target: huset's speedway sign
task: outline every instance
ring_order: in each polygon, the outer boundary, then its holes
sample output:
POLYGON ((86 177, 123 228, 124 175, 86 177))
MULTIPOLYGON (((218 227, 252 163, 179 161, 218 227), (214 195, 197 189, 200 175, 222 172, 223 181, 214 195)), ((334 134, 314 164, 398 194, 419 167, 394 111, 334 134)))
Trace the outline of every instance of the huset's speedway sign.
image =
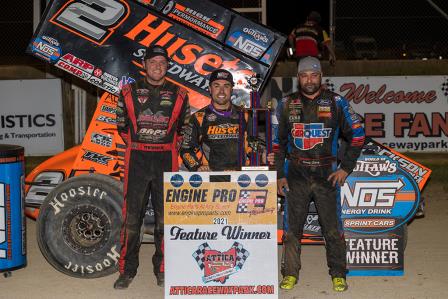
POLYGON ((116 95, 122 86, 142 77, 142 60, 146 46, 159 45, 165 46, 171 59, 168 70, 167 78, 190 89, 193 108, 198 109, 208 104, 208 75, 214 70, 221 67, 231 70, 236 81, 234 102, 249 102, 249 90, 246 79, 255 73, 261 76, 259 91, 263 88, 266 79, 269 75, 281 48, 286 39, 283 35, 245 18, 212 2, 184 0, 172 1, 94 0, 55 0, 48 8, 28 48, 28 52, 80 78, 116 95), (154 5, 143 5, 150 2, 154 5))
MULTIPOLYGON (((383 77, 328 77, 323 80, 327 88, 347 98, 357 113, 361 114, 365 120, 364 124, 366 135, 398 151, 448 151, 448 76, 409 76, 383 77)), ((297 89, 297 78, 272 78, 271 83, 271 97, 277 100, 283 96, 297 89)))

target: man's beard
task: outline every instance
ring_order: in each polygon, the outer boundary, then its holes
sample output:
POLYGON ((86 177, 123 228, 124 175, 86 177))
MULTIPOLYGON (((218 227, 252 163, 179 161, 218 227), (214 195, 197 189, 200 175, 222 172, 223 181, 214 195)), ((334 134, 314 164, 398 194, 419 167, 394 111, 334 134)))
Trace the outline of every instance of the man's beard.
POLYGON ((312 95, 319 91, 321 86, 321 84, 316 84, 310 83, 308 84, 303 85, 305 86, 300 86, 302 92, 307 95, 312 95))

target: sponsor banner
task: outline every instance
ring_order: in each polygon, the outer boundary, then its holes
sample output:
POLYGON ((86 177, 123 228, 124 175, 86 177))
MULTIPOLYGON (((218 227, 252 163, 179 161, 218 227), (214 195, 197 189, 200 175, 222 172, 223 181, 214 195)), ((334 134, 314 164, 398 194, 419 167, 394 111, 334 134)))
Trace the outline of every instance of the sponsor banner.
POLYGON ((272 194, 276 194, 275 172, 256 172, 248 172, 250 173, 231 172, 174 173, 171 177, 165 176, 164 189, 165 215, 165 224, 212 224, 215 218, 225 217, 225 223, 254 224, 276 224, 277 205, 276 200, 269 200, 272 194), (214 179, 227 177, 227 182, 218 182, 214 179))
MULTIPOLYGON (((391 148, 401 152, 407 151, 426 152, 448 151, 448 113, 446 108, 448 101, 448 76, 376 76, 374 77, 324 77, 323 81, 328 89, 335 92, 348 99, 356 112, 363 116, 366 135, 373 138, 391 148)), ((297 80, 294 76, 287 78, 272 78, 271 83, 271 96, 274 100, 274 104, 284 96, 297 90, 297 80)))
POLYGON ((361 156, 358 160, 355 168, 344 184, 341 189, 341 215, 345 231, 350 231, 360 233, 378 233, 390 231, 406 223, 415 212, 419 203, 420 195, 418 186, 412 178, 404 171, 400 167, 398 162, 384 156, 361 156))
POLYGON ((285 36, 245 18, 212 2, 184 1, 164 1, 145 6, 135 1, 115 0, 54 0, 48 7, 28 47, 28 52, 110 93, 117 94, 122 86, 139 79, 144 75, 142 61, 146 47, 155 44, 165 46, 171 59, 168 67, 167 78, 185 87, 190 91, 193 109, 200 109, 209 102, 208 75, 215 69, 222 67, 230 70, 233 74, 236 82, 233 99, 236 104, 249 103, 250 89, 247 85, 247 78, 256 73, 261 78, 258 90, 263 88, 281 49, 286 40, 285 36), (229 28, 243 27, 242 37, 236 40, 234 45, 229 45, 225 42, 230 34, 229 28))
POLYGON ((353 233, 346 233, 345 238, 347 247, 347 266, 350 276, 399 276, 403 275, 404 261, 404 249, 403 228, 402 226, 386 234, 378 234, 369 236, 353 233))
POLYGON ((347 266, 349 270, 349 275, 385 275, 390 276, 403 275, 403 256, 404 252, 403 241, 403 228, 415 213, 420 201, 420 190, 415 178, 408 172, 402 169, 399 161, 385 155, 366 155, 366 148, 372 145, 367 144, 363 149, 364 153, 358 160, 355 168, 341 188, 341 219, 345 234, 347 245, 347 266))
POLYGON ((211 295, 215 298, 278 298, 277 251, 277 201, 275 189, 276 176, 275 172, 261 171, 255 171, 247 173, 238 172, 164 173, 165 226, 165 298, 194 298, 211 295))
POLYGON ((24 146, 26 155, 54 155, 64 150, 62 110, 62 100, 61 81, 58 79, 46 79, 42 80, 6 80, 0 81, 0 123, 0 143, 24 146))

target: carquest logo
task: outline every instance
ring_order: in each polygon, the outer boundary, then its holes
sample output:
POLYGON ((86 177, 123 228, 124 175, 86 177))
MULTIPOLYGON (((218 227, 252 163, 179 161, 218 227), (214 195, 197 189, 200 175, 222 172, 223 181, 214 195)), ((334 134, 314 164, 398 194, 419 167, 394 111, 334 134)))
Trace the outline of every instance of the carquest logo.
POLYGON ((200 186, 201 186, 202 182, 203 181, 201 176, 197 174, 195 174, 191 176, 189 182, 192 187, 196 188, 200 186))
POLYGON ((260 174, 256 176, 255 181, 256 185, 259 187, 265 187, 269 182, 268 177, 264 174, 260 174))
POLYGON ((183 185, 184 180, 182 176, 180 174, 176 174, 172 176, 170 181, 172 186, 176 188, 177 188, 183 185))
POLYGON ((323 144, 324 140, 325 139, 329 138, 332 130, 331 128, 324 128, 323 123, 308 123, 310 124, 302 123, 294 123, 294 126, 292 130, 292 136, 294 139, 294 143, 297 148, 304 150, 308 150, 312 149, 319 144, 323 144))
POLYGON ((245 188, 249 186, 251 182, 251 180, 249 176, 245 174, 243 174, 238 177, 237 181, 240 187, 245 188))

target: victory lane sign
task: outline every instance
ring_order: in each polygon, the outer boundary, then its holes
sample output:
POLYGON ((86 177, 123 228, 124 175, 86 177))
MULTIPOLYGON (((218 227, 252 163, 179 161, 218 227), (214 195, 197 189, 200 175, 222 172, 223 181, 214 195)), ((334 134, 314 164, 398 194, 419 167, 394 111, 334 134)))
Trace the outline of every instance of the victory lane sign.
POLYGON ((165 264, 165 298, 190 298, 211 295, 215 298, 278 298, 277 255, 277 218, 276 173, 269 171, 252 171, 248 173, 233 172, 184 172, 164 174, 165 264))

